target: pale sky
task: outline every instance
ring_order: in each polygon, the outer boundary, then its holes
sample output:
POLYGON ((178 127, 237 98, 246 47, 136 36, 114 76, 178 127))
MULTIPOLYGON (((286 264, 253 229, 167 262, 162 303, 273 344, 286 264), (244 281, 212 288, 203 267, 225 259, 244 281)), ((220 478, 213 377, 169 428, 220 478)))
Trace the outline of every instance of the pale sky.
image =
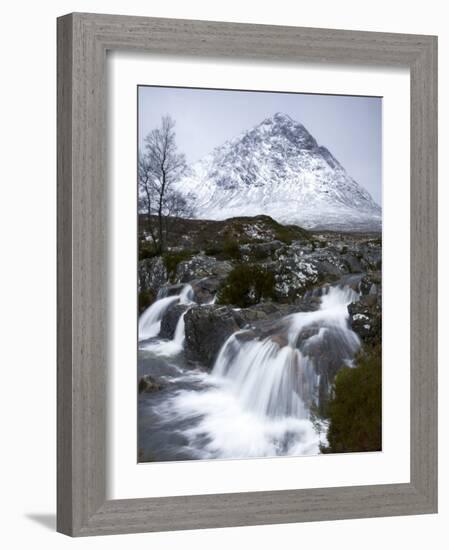
POLYGON ((142 146, 145 135, 160 124, 161 117, 168 114, 176 121, 176 137, 179 150, 185 154, 189 164, 198 160, 226 141, 253 127, 277 112, 282 112, 304 125, 320 145, 325 146, 360 185, 368 190, 377 203, 381 205, 382 143, 382 99, 378 97, 345 96, 292 93, 260 92, 138 86, 138 100, 139 146, 142 146))

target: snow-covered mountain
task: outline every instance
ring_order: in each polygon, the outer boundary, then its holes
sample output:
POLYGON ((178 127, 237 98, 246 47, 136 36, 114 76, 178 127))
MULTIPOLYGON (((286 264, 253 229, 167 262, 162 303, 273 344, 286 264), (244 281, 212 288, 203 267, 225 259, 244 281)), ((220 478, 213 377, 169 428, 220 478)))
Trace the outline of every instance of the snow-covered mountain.
POLYGON ((216 148, 213 152, 192 166, 189 174, 177 185, 182 194, 192 194, 195 198, 196 210, 195 217, 218 220, 239 216, 269 215, 281 223, 296 224, 310 229, 379 230, 381 226, 381 208, 374 201, 368 192, 355 181, 325 147, 320 146, 304 126, 285 114, 277 113, 248 131, 216 148))

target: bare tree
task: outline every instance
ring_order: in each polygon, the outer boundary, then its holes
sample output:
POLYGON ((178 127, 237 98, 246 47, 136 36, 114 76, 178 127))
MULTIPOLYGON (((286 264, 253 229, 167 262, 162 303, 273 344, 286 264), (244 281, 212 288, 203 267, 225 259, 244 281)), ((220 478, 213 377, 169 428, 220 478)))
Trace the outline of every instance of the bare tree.
POLYGON ((157 252, 162 252, 166 245, 166 234, 167 224, 163 222, 170 216, 188 216, 189 210, 188 201, 174 188, 174 184, 187 172, 187 166, 184 154, 178 152, 176 143, 175 124, 174 120, 168 115, 162 118, 160 127, 154 129, 145 137, 145 145, 143 154, 139 154, 139 197, 140 209, 147 214, 148 229, 157 252), (157 219, 154 225, 154 217, 157 219))
POLYGON ((153 210, 153 187, 150 164, 147 157, 140 152, 139 153, 138 170, 139 192, 139 211, 146 214, 146 225, 154 245, 157 249, 157 238, 154 225, 152 220, 153 210))
POLYGON ((178 192, 169 192, 165 201, 165 209, 166 215, 164 218, 165 222, 164 226, 165 234, 165 242, 169 233, 176 224, 176 218, 186 218, 193 217, 194 213, 193 203, 195 199, 192 195, 182 195, 178 192))

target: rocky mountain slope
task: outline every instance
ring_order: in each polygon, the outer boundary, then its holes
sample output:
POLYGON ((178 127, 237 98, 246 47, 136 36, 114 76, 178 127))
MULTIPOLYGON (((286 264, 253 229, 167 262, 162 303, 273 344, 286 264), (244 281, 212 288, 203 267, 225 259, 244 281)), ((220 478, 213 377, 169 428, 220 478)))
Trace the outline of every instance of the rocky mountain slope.
POLYGON ((178 182, 178 188, 181 192, 195 197, 196 217, 202 219, 221 220, 232 217, 265 214, 284 224, 296 224, 309 229, 327 229, 352 231, 379 230, 381 226, 381 208, 374 201, 368 192, 359 185, 327 149, 319 144, 303 125, 284 114, 277 113, 245 133, 215 149, 212 153, 192 166, 189 175, 178 182))

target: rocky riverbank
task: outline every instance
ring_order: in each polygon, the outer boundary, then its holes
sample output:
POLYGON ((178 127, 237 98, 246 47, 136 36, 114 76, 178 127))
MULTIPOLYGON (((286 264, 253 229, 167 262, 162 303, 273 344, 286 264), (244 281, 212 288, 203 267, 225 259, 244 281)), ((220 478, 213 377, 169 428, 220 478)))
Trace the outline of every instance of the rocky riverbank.
MULTIPOLYGON (((265 215, 214 222, 181 219, 176 226, 184 234, 172 235, 167 252, 153 257, 142 227, 139 268, 139 303, 142 314, 139 321, 139 401, 142 412, 141 435, 144 460, 153 460, 161 452, 155 441, 168 446, 163 459, 190 458, 194 447, 200 457, 228 456, 219 432, 211 432, 206 419, 211 418, 226 430, 224 410, 214 403, 216 398, 231 400, 236 422, 240 423, 248 411, 255 422, 249 434, 262 440, 261 455, 378 450, 380 443, 380 373, 382 294, 380 234, 309 232, 293 225, 286 228, 265 215), (349 402, 356 402, 371 431, 352 431, 351 411, 343 409, 349 402), (275 427, 278 418, 284 418, 286 423, 274 445, 270 435, 256 431, 263 426, 275 427), (193 428, 191 434, 178 431, 187 419, 193 428), (295 422, 295 435, 291 436, 288 422, 295 422), (211 448, 205 453, 203 439, 210 441, 211 448), (179 444, 177 437, 182 432, 186 444, 179 444), (342 426, 348 433, 341 442, 342 426), (318 431, 314 436, 313 421, 317 423, 318 431), (217 436, 220 442, 211 444, 217 436)), ((254 449, 243 442, 236 455, 253 456, 254 449)))
POLYGON ((161 338, 172 338, 180 316, 185 313, 186 355, 189 361, 200 364, 208 368, 212 366, 220 348, 230 335, 246 327, 257 328, 296 312, 316 310, 320 304, 320 295, 332 284, 350 284, 360 295, 360 300, 348 306, 351 326, 364 342, 375 343, 380 341, 381 319, 381 240, 379 234, 358 234, 325 232, 313 233, 291 226, 286 229, 267 216, 259 216, 254 218, 238 218, 221 222, 186 220, 179 221, 186 235, 172 236, 172 245, 164 255, 143 258, 139 261, 138 278, 140 307, 145 310, 159 295, 167 296, 178 294, 182 285, 189 283, 193 289, 195 307, 174 303, 166 312, 161 323, 161 338))

